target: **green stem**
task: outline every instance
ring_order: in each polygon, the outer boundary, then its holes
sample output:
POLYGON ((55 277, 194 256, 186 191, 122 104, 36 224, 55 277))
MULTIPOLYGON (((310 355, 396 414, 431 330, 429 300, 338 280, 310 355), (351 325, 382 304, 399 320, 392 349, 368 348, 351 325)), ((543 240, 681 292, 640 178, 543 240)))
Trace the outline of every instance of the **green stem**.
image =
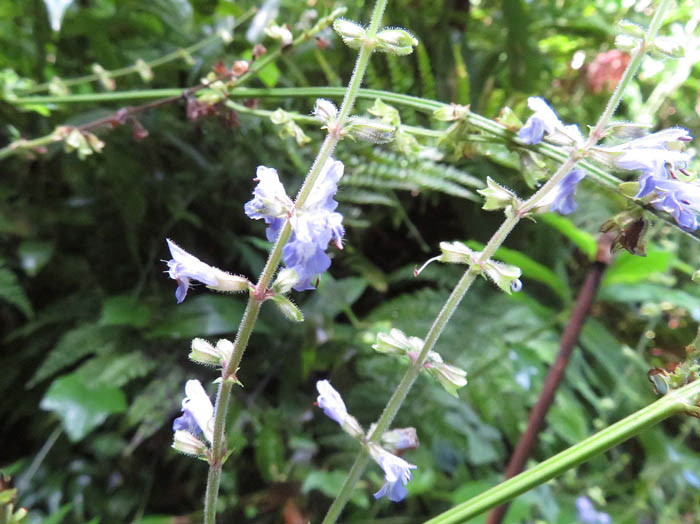
MULTIPOLYGON (((418 356, 407 369, 392 395, 368 438, 368 442, 378 442, 382 434, 388 429, 420 372, 428 356, 460 302, 466 294, 479 271, 502 244, 520 220, 535 208, 560 181, 565 177, 581 158, 600 138, 621 98, 622 94, 641 63, 641 59, 646 51, 646 45, 640 45, 631 59, 617 87, 592 132, 581 147, 571 147, 566 158, 549 180, 533 195, 518 208, 506 214, 506 219, 490 239, 476 262, 469 267, 453 290, 446 302, 431 326, 418 356)), ((347 477, 339 493, 330 508, 322 524, 333 524, 347 502, 360 475, 347 477)), ((649 26, 645 42, 652 41, 662 22, 664 13, 671 0, 662 1, 649 26)), ((364 450, 357 457, 351 471, 363 468, 367 461, 364 450)), ((494 123, 487 119, 483 119, 489 129, 494 123)))
MULTIPOLYGON (((145 63, 148 68, 152 69, 192 54, 204 48, 208 45, 222 38, 218 33, 209 36, 196 43, 184 48, 182 48, 145 63)), ((112 79, 140 72, 140 67, 136 65, 132 65, 109 71, 105 71, 103 75, 94 74, 86 75, 74 78, 63 80, 61 85, 68 87, 96 81, 103 77, 112 79)), ((36 93, 46 91, 50 88, 51 82, 46 82, 24 90, 23 93, 28 94, 36 93)), ((250 18, 255 12, 254 8, 245 13, 234 23, 233 30, 250 18)))
POLYGON ((696 404, 700 390, 700 381, 695 381, 671 393, 596 434, 522 473, 429 520, 425 524, 448 524, 464 522, 494 507, 504 503, 601 453, 623 442, 675 414, 688 412, 691 404, 696 404))
MULTIPOLYGON (((264 295, 282 258, 282 250, 291 234, 291 224, 288 220, 283 227, 275 243, 253 292, 249 296, 248 302, 233 345, 232 356, 222 371, 222 380, 216 399, 210 464, 205 499, 204 524, 215 524, 216 508, 222 465, 225 454, 225 421, 233 383, 230 379, 236 372, 241 361, 260 310, 264 295)), ((330 157, 341 137, 340 133, 329 132, 326 137, 308 174, 295 200, 295 208, 302 208, 326 162, 330 157)), ((342 128, 353 107, 373 49, 369 44, 361 49, 336 122, 338 129, 342 128)), ((372 15, 368 37, 368 41, 375 35, 388 0, 377 0, 372 15)), ((341 10, 336 10, 327 19, 331 20, 340 15, 341 10)))

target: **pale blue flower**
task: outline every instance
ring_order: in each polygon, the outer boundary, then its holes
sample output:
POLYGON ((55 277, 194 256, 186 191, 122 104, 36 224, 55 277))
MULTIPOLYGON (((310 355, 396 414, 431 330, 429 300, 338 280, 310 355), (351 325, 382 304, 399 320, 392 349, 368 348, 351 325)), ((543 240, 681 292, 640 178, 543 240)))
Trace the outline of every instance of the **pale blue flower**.
POLYGON ((652 206, 673 216, 681 228, 692 232, 700 227, 700 221, 697 216, 700 211, 700 186, 692 182, 687 182, 669 179, 670 180, 654 180, 656 197, 651 202, 652 206))
POLYGON ((597 511, 588 497, 581 496, 576 499, 576 505, 579 523, 588 524, 611 524, 612 521, 610 516, 606 513, 597 511))
POLYGON ((168 239, 166 239, 172 258, 167 263, 169 269, 168 273, 171 278, 176 280, 178 284, 175 294, 178 303, 180 303, 185 299, 190 282, 190 280, 195 280, 203 283, 209 286, 215 286, 219 283, 218 274, 220 270, 206 264, 184 250, 168 239))
POLYGON ((316 382, 316 387, 319 394, 317 398, 317 403, 327 416, 342 426, 348 414, 346 407, 340 395, 332 386, 328 380, 322 380, 316 382))
POLYGON ((272 235, 276 236, 274 229, 278 232, 284 222, 284 218, 289 215, 293 207, 293 203, 286 193, 284 186, 280 181, 277 173, 275 169, 263 166, 259 166, 256 171, 256 180, 258 184, 253 192, 254 198, 245 204, 244 209, 245 213, 252 219, 264 219, 266 223, 270 226, 268 231, 273 230, 273 233, 268 233, 268 237, 272 235))
POLYGON ((641 198, 649 194, 655 189, 657 181, 669 179, 675 169, 683 169, 692 156, 680 150, 678 145, 692 139, 687 130, 682 128, 670 128, 644 136, 616 146, 597 148, 593 156, 602 154, 603 158, 607 155, 618 168, 634 171, 641 171, 639 191, 635 198, 641 198))
POLYGON ((386 496, 391 502, 398 502, 404 499, 407 494, 405 487, 412 478, 410 470, 418 467, 377 446, 372 446, 370 452, 379 465, 383 469, 385 476, 385 482, 381 489, 373 495, 377 499, 386 496))
POLYGON ((259 166, 257 173, 258 185, 254 192, 254 198, 245 205, 245 214, 254 219, 264 219, 268 226, 266 234, 269 241, 276 240, 286 220, 290 220, 292 232, 288 241, 283 250, 283 259, 286 266, 296 271, 298 280, 293 289, 298 291, 313 289, 316 278, 330 267, 330 258, 325 252, 331 241, 341 250, 344 231, 342 223, 343 216, 335 211, 338 205, 334 199, 338 182, 343 174, 344 167, 342 162, 329 159, 324 166, 308 198, 301 208, 295 210, 274 169, 259 166))
POLYGON ((528 119, 518 133, 519 138, 524 142, 531 145, 539 144, 546 132, 555 141, 563 143, 581 143, 583 139, 577 125, 564 125, 555 113, 543 98, 537 97, 528 97, 528 107, 534 112, 528 119))
POLYGON ((173 431, 186 431, 195 436, 202 433, 209 442, 212 442, 213 436, 213 421, 214 409, 210 399, 199 380, 187 380, 185 387, 186 398, 182 401, 182 408, 183 414, 173 421, 173 431))
POLYGON ((549 193, 537 206, 540 209, 558 212, 563 215, 569 214, 577 208, 577 204, 574 199, 575 192, 577 184, 586 176, 586 172, 581 169, 575 169, 568 173, 549 193))

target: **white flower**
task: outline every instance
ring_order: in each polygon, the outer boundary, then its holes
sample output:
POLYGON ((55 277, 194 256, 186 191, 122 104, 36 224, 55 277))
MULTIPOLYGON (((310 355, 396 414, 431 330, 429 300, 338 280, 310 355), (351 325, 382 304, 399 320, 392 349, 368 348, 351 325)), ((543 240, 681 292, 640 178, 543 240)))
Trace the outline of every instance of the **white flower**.
POLYGON ((185 387, 186 396, 182 402, 182 407, 183 415, 176 419, 173 424, 173 431, 186 431, 193 435, 197 435, 201 432, 208 441, 212 442, 213 437, 214 409, 210 399, 199 380, 187 380, 185 387))
POLYGON ((319 394, 317 398, 317 402, 320 408, 322 408, 325 414, 342 426, 348 414, 346 407, 339 393, 333 388, 328 380, 322 380, 317 382, 316 387, 319 394))

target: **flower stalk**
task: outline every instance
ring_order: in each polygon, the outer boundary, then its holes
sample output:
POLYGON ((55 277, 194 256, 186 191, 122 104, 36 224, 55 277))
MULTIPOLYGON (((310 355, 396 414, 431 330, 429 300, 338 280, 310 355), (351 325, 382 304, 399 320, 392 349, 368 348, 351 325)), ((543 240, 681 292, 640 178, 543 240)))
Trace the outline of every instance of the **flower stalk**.
MULTIPOLYGON (((261 307, 263 291, 268 288, 282 257, 282 249, 289 239, 292 231, 291 224, 288 219, 281 230, 255 287, 256 292, 251 293, 233 345, 232 355, 226 366, 222 371, 222 378, 217 395, 214 413, 214 423, 211 456, 205 499, 204 524, 215 524, 216 507, 223 460, 226 454, 224 430, 227 410, 233 384, 229 379, 236 372, 247 346, 261 307)), ((295 208, 301 208, 307 199, 324 166, 341 138, 340 131, 350 115, 366 71, 373 48, 369 45, 364 45, 360 51, 335 124, 336 131, 329 131, 305 180, 300 189, 294 204, 295 208)), ((369 40, 376 35, 388 0, 376 0, 367 34, 369 40)))
MULTIPOLYGON (((634 76, 647 49, 647 43, 653 41, 660 27, 666 12, 670 4, 670 0, 662 0, 650 24, 645 37, 635 51, 620 82, 611 96, 600 118, 582 146, 571 147, 568 156, 547 182, 540 187, 538 191, 507 216, 505 220, 487 243, 478 260, 464 273, 431 326, 420 353, 406 371, 387 404, 368 439, 369 443, 378 441, 384 431, 388 429, 416 379, 429 353, 432 349, 461 301, 468 291, 478 272, 502 244, 520 220, 536 207, 560 182, 602 137, 602 132, 608 124, 623 95, 625 89, 634 76)), ((322 524, 332 524, 337 520, 367 462, 366 452, 363 450, 358 456, 338 495, 330 508, 322 524)))

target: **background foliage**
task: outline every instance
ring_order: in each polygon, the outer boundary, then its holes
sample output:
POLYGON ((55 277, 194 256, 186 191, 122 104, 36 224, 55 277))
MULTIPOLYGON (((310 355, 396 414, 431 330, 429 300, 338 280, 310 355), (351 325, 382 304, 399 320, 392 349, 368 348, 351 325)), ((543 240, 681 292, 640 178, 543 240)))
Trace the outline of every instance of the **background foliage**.
MULTIPOLYGON (((262 224, 250 222, 242 212, 257 164, 276 167, 293 193, 313 159, 321 132, 308 126, 311 144, 301 147, 291 138, 281 138, 269 120, 242 113, 235 119, 188 120, 183 100, 138 116, 150 135, 136 142, 128 125, 103 134, 104 152, 82 160, 54 145, 41 154, 18 155, 3 161, 0 182, 0 305, 3 349, 0 359, 0 466, 18 490, 19 502, 30 510, 30 522, 196 522, 201 506, 206 466, 178 455, 169 448, 185 378, 209 379, 186 359, 190 338, 231 336, 243 312, 243 299, 194 291, 184 304, 175 306, 173 284, 163 273, 167 236, 209 263, 255 278, 267 256, 262 224)), ((238 377, 245 385, 231 405, 228 438, 234 453, 223 472, 221 504, 223 522, 303 522, 320 518, 354 458, 355 445, 314 407, 314 381, 328 376, 364 427, 375 420, 403 371, 396 362, 371 350, 374 334, 391 326, 422 337, 459 276, 458 268, 433 266, 414 279, 411 269, 436 253, 440 240, 487 241, 500 217, 482 212, 474 191, 489 176, 527 193, 517 157, 502 148, 479 145, 454 159, 430 150, 420 156, 398 154, 389 147, 344 141, 338 152, 349 172, 338 194, 347 225, 346 245, 316 292, 296 295, 307 319, 301 326, 288 324, 271 308, 264 308, 238 377)), ((437 348, 446 359, 468 370, 470 382, 457 400, 421 377, 396 421, 398 426, 416 425, 422 446, 405 457, 418 466, 405 503, 375 502, 371 495, 382 483, 379 470, 370 468, 344 515, 347 522, 418 522, 496 483, 534 402, 587 266, 598 226, 623 206, 621 200, 586 182, 579 190, 580 208, 568 219, 551 216, 519 227, 506 246, 520 252, 524 291, 507 298, 482 281, 461 306, 437 348)), ((366 86, 465 104, 492 118, 507 104, 523 117, 527 95, 544 95, 565 122, 594 123, 609 93, 604 85, 598 93, 591 65, 613 46, 615 22, 623 17, 644 23, 649 2, 398 0, 391 2, 384 24, 410 27, 422 44, 411 57, 374 57, 366 86)), ((688 277, 700 264, 696 242, 661 222, 653 224, 647 258, 619 254, 605 281, 540 440, 535 459, 546 458, 653 400, 646 369, 679 361, 700 317, 700 290, 688 277)), ((76 0, 70 4, 59 32, 51 31, 43 1, 0 3, 0 87, 7 94, 19 77, 40 82, 89 74, 93 62, 111 70, 187 47, 244 16, 255 2, 215 0, 76 0)), ((574 498, 586 493, 618 522, 692 522, 700 499, 698 437, 696 421, 673 420, 516 500, 506 521, 574 522, 574 498)), ((682 125, 699 135, 699 68, 689 67, 683 86, 670 88, 652 113, 645 101, 679 63, 648 60, 620 110, 620 119, 646 118, 655 127, 682 125)), ((349 77, 354 55, 326 30, 327 49, 310 42, 285 54, 252 84, 270 87, 342 85, 349 77)), ((137 74, 116 79, 118 90, 194 86, 219 59, 228 65, 251 54, 243 23, 229 46, 215 41, 191 56, 159 67, 148 86, 137 74)), ((46 134, 59 124, 81 124, 118 109, 120 103, 87 103, 20 108, 0 102, 2 142, 46 134)), ((303 2, 283 0, 278 19, 296 29, 309 8, 324 16, 338 5, 325 0, 303 2)), ((309 113, 314 99, 260 100, 260 107, 309 113)), ((675 32, 693 15, 693 1, 683 1, 670 18, 665 31, 675 32)), ((346 0, 347 18, 363 20, 370 8, 364 1, 346 0)), ((426 116, 402 108, 403 123, 431 126, 426 116)), ((74 86, 73 93, 100 92, 98 82, 74 86)), ((687 45, 697 53, 698 38, 687 45)))

